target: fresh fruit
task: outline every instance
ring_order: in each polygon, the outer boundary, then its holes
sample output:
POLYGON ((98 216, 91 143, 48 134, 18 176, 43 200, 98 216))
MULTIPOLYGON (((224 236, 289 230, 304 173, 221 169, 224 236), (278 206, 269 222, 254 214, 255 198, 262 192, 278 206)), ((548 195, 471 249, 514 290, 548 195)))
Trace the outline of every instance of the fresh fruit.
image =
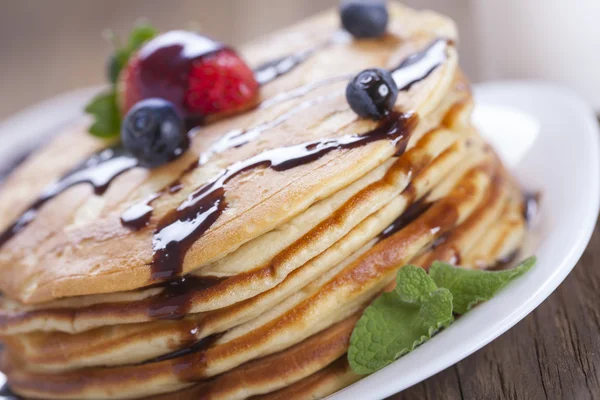
POLYGON ((249 107, 257 98, 259 86, 254 77, 253 72, 234 51, 196 33, 183 31, 172 31, 159 36, 146 43, 130 61, 121 76, 122 90, 121 102, 124 113, 143 98, 158 97, 171 101, 186 118, 196 118, 218 113, 230 113, 249 107))
POLYGON ((352 110, 362 117, 366 117, 374 119, 380 119, 392 110, 398 95, 398 89, 390 73, 386 69, 365 69, 350 81, 346 89, 346 98, 352 110))
POLYGON ((254 78, 254 72, 231 50, 222 50, 217 53, 197 60, 194 63, 189 76, 189 86, 185 100, 187 108, 193 112, 204 115, 213 113, 234 111, 246 105, 256 98, 258 91, 258 84, 254 78))
POLYGON ((348 0, 342 2, 340 9, 341 21, 344 28, 354 36, 358 38, 373 38, 382 36, 385 34, 388 21, 388 12, 384 1, 376 0, 348 0))
POLYGON ((140 101, 131 108, 125 118, 121 130, 121 137, 124 147, 132 153, 139 161, 141 166, 154 167, 164 164, 176 158, 184 152, 189 145, 189 140, 181 118, 172 103, 166 100, 158 98, 151 98, 140 101))

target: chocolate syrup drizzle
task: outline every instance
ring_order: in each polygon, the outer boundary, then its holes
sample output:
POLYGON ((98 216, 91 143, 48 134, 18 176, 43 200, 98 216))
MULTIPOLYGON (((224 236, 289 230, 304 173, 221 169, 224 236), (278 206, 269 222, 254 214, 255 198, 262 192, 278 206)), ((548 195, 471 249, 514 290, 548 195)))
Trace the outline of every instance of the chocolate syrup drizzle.
POLYGON ((78 184, 86 183, 92 185, 95 195, 102 195, 107 189, 112 181, 121 174, 137 166, 138 162, 136 158, 130 155, 121 147, 114 147, 105 149, 94 154, 57 181, 46 187, 42 193, 13 224, 0 234, 0 247, 34 220, 37 215, 39 210, 45 203, 66 190, 78 184))
MULTIPOLYGON (((301 103, 289 111, 281 115, 272 121, 263 123, 251 129, 245 130, 236 129, 228 132, 220 138, 206 151, 201 154, 197 162, 194 162, 189 168, 184 171, 182 175, 186 175, 195 169, 205 164, 215 155, 230 149, 240 147, 259 137, 262 133, 283 123, 291 117, 301 111, 314 106, 328 99, 332 98, 341 94, 341 92, 334 92, 301 103)), ((125 211, 121 216, 121 221, 124 226, 134 230, 139 230, 148 224, 153 212, 152 202, 166 193, 172 193, 172 184, 168 187, 148 196, 140 202, 134 204, 125 211)), ((177 188, 181 188, 181 183, 177 181, 177 188)))
POLYGON ((219 333, 213 334, 206 337, 197 341, 191 345, 171 352, 160 356, 150 360, 146 361, 142 364, 152 363, 165 361, 201 352, 212 346, 215 342, 223 336, 227 331, 219 333))
POLYGON ((279 77, 288 73, 298 66, 303 63, 314 54, 318 51, 322 50, 334 44, 337 44, 349 39, 349 35, 343 31, 339 31, 332 36, 329 40, 322 44, 309 49, 304 50, 273 60, 265 62, 254 69, 254 75, 256 80, 260 85, 264 85, 273 81, 279 77))
POLYGON ((488 268, 486 269, 495 271, 498 270, 502 270, 506 269, 513 264, 513 263, 517 258, 521 252, 519 248, 517 248, 503 257, 502 257, 497 260, 496 260, 495 264, 488 268))
MULTIPOLYGON (((371 132, 361 135, 350 135, 340 138, 319 140, 292 146, 269 150, 243 161, 238 162, 226 169, 223 173, 192 193, 176 210, 166 215, 159 223, 153 238, 154 257, 152 264, 152 279, 168 279, 178 275, 181 271, 183 259, 187 251, 214 223, 226 208, 225 193, 225 184, 240 173, 259 167, 281 171, 314 161, 333 150, 357 147, 373 141, 386 139, 406 144, 413 123, 406 123, 414 117, 392 113, 382 122, 381 126, 371 132)), ((400 63, 398 67, 392 70, 393 76, 401 90, 407 90, 414 84, 424 79, 445 60, 448 41, 441 39, 435 41, 423 51, 409 57, 400 63)), ((234 138, 234 143, 247 143, 247 137, 240 140, 240 135, 248 135, 252 140, 263 132, 259 130, 249 134, 240 132, 226 137, 224 149, 228 147, 234 138)), ((306 107, 313 106, 312 102, 307 102, 306 107)), ((283 120, 290 116, 283 115, 283 120)))
POLYGON ((219 139, 205 152, 201 154, 198 162, 198 166, 204 165, 215 155, 230 149, 240 147, 259 137, 264 132, 270 129, 274 128, 288 120, 289 118, 303 110, 313 107, 329 99, 339 96, 342 92, 335 92, 327 95, 320 96, 302 103, 271 121, 260 124, 252 129, 244 130, 233 130, 225 134, 219 139))
POLYGON ((448 40, 440 38, 435 40, 425 49, 409 56, 404 60, 395 68, 391 72, 393 78, 397 86, 400 91, 407 91, 415 84, 425 79, 439 66, 446 60, 447 56, 448 40))
POLYGON ((306 50, 305 50, 264 63, 254 69, 254 76, 256 80, 261 86, 271 82, 277 78, 290 72, 296 67, 304 62, 318 50, 325 46, 320 46, 306 50))
MULTIPOLYGON (((226 207, 224 185, 240 173, 257 167, 266 167, 281 171, 313 161, 334 150, 361 146, 372 141, 386 139, 396 142, 406 141, 408 132, 401 130, 409 128, 414 117, 392 114, 382 123, 381 127, 367 134, 346 136, 341 138, 320 140, 268 151, 230 166, 227 170, 193 193, 173 212, 164 217, 159 223, 153 239, 154 259, 152 266, 154 279, 167 279, 176 276, 180 269, 186 251, 216 220, 226 207)), ((88 183, 92 185, 96 194, 101 196, 112 180, 122 173, 138 165, 137 161, 120 147, 113 147, 97 153, 53 184, 18 218, 16 222, 0 235, 0 247, 31 222, 45 203, 68 188, 81 183, 88 183)), ((446 57, 447 40, 439 39, 422 51, 406 58, 392 73, 400 89, 407 90, 414 84, 426 78, 446 57)), ((243 145, 256 138, 263 132, 281 123, 300 110, 314 106, 324 100, 326 95, 304 103, 274 121, 246 131, 232 131, 214 144, 191 168, 204 164, 213 154, 243 145)), ((257 68, 262 83, 270 81, 266 78, 268 70, 272 79, 288 72, 308 58, 316 50, 314 49, 280 59, 257 68)), ((158 193, 150 196, 126 211, 122 217, 123 224, 138 230, 149 222, 152 212, 151 202, 171 189, 166 188, 158 193)), ((207 54, 222 48, 219 43, 209 42, 201 49, 193 49, 175 43, 181 40, 175 37, 181 33, 173 33, 174 46, 165 46, 166 51, 172 51, 178 65, 183 68, 201 54, 207 54)), ((321 85, 317 83, 289 92, 288 97, 292 98, 300 96, 321 85)), ((144 62, 153 64, 153 58, 140 54, 144 62)), ((153 80, 152 75, 143 79, 153 80)), ((333 77, 330 82, 339 81, 333 77)))
POLYGON ((403 229, 415 220, 424 213, 434 204, 425 200, 426 196, 423 197, 423 198, 413 203, 401 214, 387 227, 378 235, 378 240, 383 240, 399 231, 403 229))
POLYGON ((165 282, 161 285, 164 289, 151 304, 148 310, 149 317, 156 319, 165 319, 178 320, 189 314, 189 310, 192 304, 192 296, 196 293, 216 285, 226 279, 225 277, 197 276, 189 274, 173 280, 165 282))
POLYGON ((152 275, 154 279, 164 279, 174 277, 180 272, 184 256, 190 246, 198 240, 214 223, 226 207, 225 194, 225 186, 231 179, 244 172, 256 168, 270 168, 276 171, 284 171, 316 160, 334 150, 356 148, 375 141, 386 139, 391 140, 398 147, 400 152, 405 148, 410 134, 416 125, 417 117, 413 114, 400 114, 393 112, 379 126, 370 132, 358 135, 348 135, 337 138, 323 139, 265 151, 246 160, 235 163, 214 179, 189 195, 187 199, 174 211, 167 215, 160 221, 153 239, 154 258, 152 265, 152 275))

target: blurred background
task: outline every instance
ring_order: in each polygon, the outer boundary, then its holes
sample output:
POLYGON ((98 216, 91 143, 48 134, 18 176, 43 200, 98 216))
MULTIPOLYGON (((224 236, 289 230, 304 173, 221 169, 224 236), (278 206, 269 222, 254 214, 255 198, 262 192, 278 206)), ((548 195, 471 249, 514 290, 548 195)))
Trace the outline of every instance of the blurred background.
MULTIPOLYGON (((106 61, 112 46, 104 40, 101 33, 107 27, 124 37, 138 18, 145 17, 160 30, 194 27, 225 42, 236 45, 339 4, 338 0, 62 0, 0 0, 0 120, 27 106, 52 96, 72 89, 106 82, 106 61)), ((429 8, 451 16, 459 25, 461 64, 472 81, 508 78, 544 78, 567 84, 583 95, 600 111, 600 0, 457 0, 404 0, 406 4, 416 8, 429 8)))

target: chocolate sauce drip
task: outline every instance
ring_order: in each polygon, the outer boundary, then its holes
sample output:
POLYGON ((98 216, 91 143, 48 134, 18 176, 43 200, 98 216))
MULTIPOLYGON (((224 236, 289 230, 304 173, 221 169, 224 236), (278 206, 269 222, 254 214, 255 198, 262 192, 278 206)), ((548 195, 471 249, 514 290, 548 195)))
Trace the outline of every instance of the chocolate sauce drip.
POLYGON ((121 147, 108 148, 96 153, 55 182, 45 188, 43 192, 33 204, 9 227, 0 235, 0 246, 3 245, 35 219, 39 210, 45 203, 66 190, 78 184, 86 183, 92 185, 95 195, 101 195, 106 191, 112 180, 124 172, 137 166, 138 162, 136 158, 127 154, 125 150, 121 147))
MULTIPOLYGON (((292 168, 315 160, 335 149, 356 147, 375 140, 393 139, 398 148, 398 156, 404 151, 407 143, 408 135, 401 132, 399 136, 394 138, 400 130, 395 122, 390 125, 390 121, 401 121, 408 119, 393 113, 377 130, 364 135, 353 135, 335 139, 326 139, 267 151, 251 158, 234 164, 217 177, 191 194, 177 209, 163 218, 153 239, 154 258, 152 265, 152 275, 154 279, 165 279, 175 276, 180 272, 184 257, 187 251, 215 222, 226 207, 224 184, 242 172, 259 167, 268 168, 280 171, 292 168)), ((425 78, 446 60, 448 41, 441 39, 435 41, 423 51, 410 56, 391 72, 400 90, 408 90, 411 86, 425 78)), ((222 142, 218 142, 208 157, 216 150, 230 148, 232 144, 242 145, 260 135, 260 130, 244 132, 240 131, 231 133, 225 136, 222 142)), ((402 228, 403 219, 401 218, 384 232, 385 237, 402 228)), ((206 157, 201 157, 200 163, 206 162, 206 157)), ((315 105, 307 101, 307 107, 315 105)), ((279 124, 276 119, 273 123, 279 124)))
POLYGON ((523 194, 523 216, 528 226, 530 226, 533 222, 539 212, 539 205, 541 196, 541 192, 527 192, 523 194))
POLYGON ((394 80, 399 90, 404 91, 408 90, 415 84, 425 79, 439 66, 446 60, 448 43, 447 39, 437 39, 430 44, 427 48, 422 51, 411 55, 405 59, 395 68, 391 72, 394 80))
MULTIPOLYGON (((261 124, 252 129, 244 130, 238 129, 230 131, 217 140, 208 150, 201 154, 198 163, 185 171, 183 175, 187 174, 196 167, 204 165, 215 155, 233 148, 240 147, 259 137, 265 131, 271 129, 281 124, 300 111, 316 105, 340 93, 336 92, 303 102, 291 110, 272 121, 261 124)), ((448 41, 440 39, 435 41, 424 50, 408 57, 397 66, 392 72, 400 90, 407 90, 415 83, 426 78, 431 72, 445 60, 448 41)), ((307 58, 317 50, 340 41, 341 34, 332 39, 321 46, 266 63, 255 70, 256 78, 269 76, 273 79, 289 71, 307 58)), ((133 205, 122 215, 121 220, 124 226, 134 230, 138 230, 148 225, 153 212, 152 202, 169 190, 163 189, 154 196, 133 205)), ((327 79, 316 83, 305 85, 291 91, 280 94, 262 103, 260 107, 265 108, 284 101, 303 96, 314 89, 341 81, 351 79, 351 74, 327 79)), ((399 149, 400 155, 405 149, 399 149)), ((215 221, 204 223, 210 225, 215 221)), ((219 206, 224 207, 224 203, 219 206)))
POLYGON ((496 260, 496 262, 487 270, 503 270, 508 268, 516 260, 520 253, 520 249, 517 248, 503 257, 500 258, 496 260))
POLYGON ((303 63, 318 51, 322 50, 334 44, 342 43, 346 40, 350 40, 347 32, 339 31, 332 36, 328 41, 312 48, 301 51, 263 63, 254 69, 254 75, 256 80, 260 85, 264 85, 273 81, 279 77, 288 73, 303 63))
POLYGON ((160 362, 170 360, 177 358, 186 356, 192 354, 198 353, 204 351, 210 347, 227 332, 223 332, 208 336, 196 342, 192 345, 187 347, 182 348, 166 354, 147 361, 142 364, 144 364, 160 362))
POLYGON ((130 228, 134 230, 139 230, 149 223, 153 210, 151 203, 162 195, 163 191, 154 193, 146 197, 143 201, 134 204, 121 214, 120 218, 122 225, 130 228))
POLYGON ((421 199, 417 201, 412 204, 395 220, 385 229, 382 231, 378 237, 379 240, 382 240, 394 234, 404 228, 428 210, 432 205, 432 203, 425 201, 426 196, 421 199))
POLYGON ((272 97, 261 102, 258 107, 262 109, 265 109, 290 100, 302 97, 314 90, 340 82, 346 82, 353 78, 353 74, 346 74, 321 80, 313 83, 306 84, 289 91, 280 93, 272 97))
POLYGON ((434 250, 446 242, 447 242, 451 232, 447 232, 443 234, 442 234, 431 243, 431 250, 434 250))
POLYGON ((200 166, 206 164, 213 156, 233 148, 238 148, 256 139, 263 133, 268 130, 276 127, 280 125, 296 114, 304 110, 315 106, 325 101, 340 95, 343 92, 335 92, 327 95, 317 97, 313 99, 302 102, 290 110, 271 121, 260 124, 253 128, 246 130, 233 130, 227 133, 213 143, 209 149, 201 155, 198 164, 200 166))
POLYGON ((167 188, 166 188, 168 193, 173 194, 179 192, 182 188, 183 190, 183 185, 180 180, 176 180, 167 186, 167 188))
POLYGON ((322 139, 291 146, 268 150, 246 160, 235 163, 214 179, 189 195, 187 199, 175 210, 161 220, 153 239, 154 258, 152 265, 152 275, 154 279, 163 279, 175 276, 180 272, 184 257, 187 251, 212 225, 218 218, 226 207, 225 194, 225 184, 241 173, 256 168, 270 168, 277 171, 282 171, 312 162, 334 150, 355 148, 379 140, 389 140, 400 149, 404 149, 411 133, 416 125, 417 119, 416 115, 391 113, 379 126, 370 132, 358 135, 348 135, 337 138, 322 139))
POLYGON ((261 86, 271 82, 281 76, 288 73, 304 62, 319 49, 323 46, 302 51, 264 63, 254 69, 254 75, 256 80, 261 86))
MULTIPOLYGON (((336 96, 342 93, 335 92, 327 95, 321 96, 301 103, 272 121, 263 123, 251 129, 245 130, 236 129, 227 133, 217 140, 208 150, 201 154, 199 160, 190 165, 187 169, 183 171, 182 176, 186 175, 198 167, 204 165, 215 155, 230 149, 240 147, 257 138, 264 132, 277 126, 283 123, 291 117, 301 111, 314 106, 336 96)), ((152 202, 166 193, 174 193, 183 187, 179 179, 178 179, 165 188, 128 208, 121 216, 121 221, 123 225, 133 230, 138 230, 148 225, 153 212, 152 202)))
POLYGON ((165 283, 163 292, 158 295, 152 305, 149 307, 148 314, 152 319, 180 319, 189 313, 193 294, 205 290, 222 282, 225 278, 209 276, 203 277, 191 275, 187 275, 165 283))

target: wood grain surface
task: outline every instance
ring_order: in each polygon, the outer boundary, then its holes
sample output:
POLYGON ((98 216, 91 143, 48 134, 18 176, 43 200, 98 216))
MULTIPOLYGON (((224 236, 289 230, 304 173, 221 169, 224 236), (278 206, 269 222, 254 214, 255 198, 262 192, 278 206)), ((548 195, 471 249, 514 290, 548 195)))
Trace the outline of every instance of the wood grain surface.
MULTIPOLYGON (((110 50, 100 37, 101 30, 109 26, 124 35, 137 17, 146 16, 162 30, 186 26, 193 21, 201 21, 201 30, 230 43, 237 44, 337 4, 338 0, 174 0, 170 1, 150 0, 102 0, 0 0, 0 120, 22 108, 58 93, 104 81, 105 60, 110 50)), ((590 245, 577 266, 562 285, 544 303, 525 319, 498 339, 464 360, 429 379, 391 398, 395 400, 432 399, 600 399, 600 230, 597 225, 590 245)), ((470 52, 473 41, 468 20, 467 0, 408 0, 409 4, 419 7, 432 7, 452 15, 460 24, 462 40, 461 56, 469 71, 475 63, 470 52)))

